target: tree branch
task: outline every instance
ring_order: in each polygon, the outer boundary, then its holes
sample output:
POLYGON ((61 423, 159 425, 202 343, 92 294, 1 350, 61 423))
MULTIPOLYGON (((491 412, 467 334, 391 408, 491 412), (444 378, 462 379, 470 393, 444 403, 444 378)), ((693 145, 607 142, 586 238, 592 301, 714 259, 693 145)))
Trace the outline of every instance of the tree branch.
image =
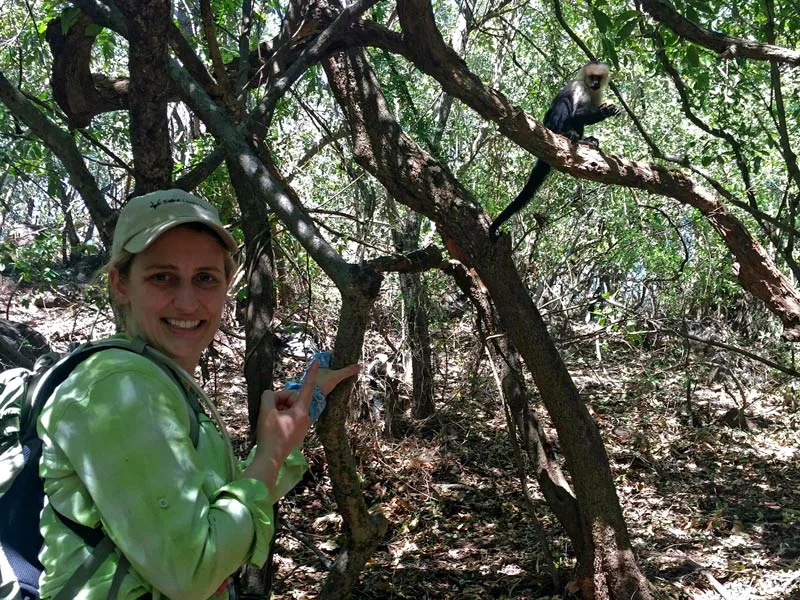
POLYGON ((0 99, 17 118, 28 126, 60 160, 69 174, 71 185, 80 193, 105 245, 110 248, 115 219, 115 215, 106 202, 93 176, 89 171, 72 136, 54 124, 33 105, 0 71, 0 99))
POLYGON ((442 263, 442 250, 435 246, 428 246, 428 247, 403 254, 399 254, 379 257, 365 262, 364 265, 378 272, 416 273, 440 267, 442 263))
POLYGON ((681 15, 665 0, 640 0, 642 7, 651 17, 681 37, 718 53, 723 59, 744 58, 758 60, 784 62, 795 66, 800 66, 800 52, 770 44, 764 44, 740 38, 736 38, 702 28, 681 15))

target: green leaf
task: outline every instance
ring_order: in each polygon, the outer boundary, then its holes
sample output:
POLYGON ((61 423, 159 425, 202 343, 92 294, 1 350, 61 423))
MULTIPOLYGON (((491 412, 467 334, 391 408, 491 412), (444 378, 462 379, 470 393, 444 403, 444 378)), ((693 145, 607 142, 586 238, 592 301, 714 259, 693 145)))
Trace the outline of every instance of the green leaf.
POLYGON ((606 56, 608 61, 611 62, 616 69, 619 69, 619 57, 617 53, 615 45, 609 40, 605 38, 602 39, 602 44, 605 56, 606 56))
POLYGON ((697 77, 695 87, 694 85, 696 91, 708 91, 710 84, 710 76, 707 71, 702 71, 697 77))
POLYGON ((618 14, 617 19, 620 22, 631 19, 639 19, 640 15, 639 11, 630 9, 632 10, 625 10, 618 14))
POLYGON ((608 15, 602 11, 598 9, 592 9, 592 12, 597 25, 598 29, 601 33, 604 33, 610 29, 612 25, 612 21, 608 15))
POLYGON ((103 30, 103 26, 93 23, 86 28, 86 35, 91 37, 95 37, 100 34, 103 30))
POLYGON ((690 66, 695 67, 700 67, 700 59, 698 50, 696 46, 692 45, 687 48, 686 56, 687 62, 690 66))
POLYGON ((634 29, 638 24, 638 17, 629 20, 623 24, 619 29, 618 34, 619 38, 624 41, 629 37, 634 29))

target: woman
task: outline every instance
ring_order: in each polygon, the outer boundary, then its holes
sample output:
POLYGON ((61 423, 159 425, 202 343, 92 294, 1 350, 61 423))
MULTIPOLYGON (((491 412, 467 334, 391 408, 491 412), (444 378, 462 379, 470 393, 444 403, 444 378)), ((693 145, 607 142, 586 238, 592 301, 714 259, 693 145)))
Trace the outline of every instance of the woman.
POLYGON ((122 349, 102 350, 83 361, 56 391, 41 413, 38 430, 44 444, 40 469, 48 499, 39 524, 45 541, 40 556, 44 569, 40 584, 41 598, 54 598, 89 555, 90 549, 60 516, 92 528, 100 525, 118 549, 81 585, 81 599, 106 599, 114 581, 117 599, 159 598, 184 599, 228 598, 228 578, 243 564, 263 565, 273 531, 272 504, 298 482, 307 466, 298 449, 309 427, 309 408, 315 382, 323 394, 329 393, 340 381, 359 372, 358 364, 332 371, 312 365, 300 391, 263 392, 257 430, 257 445, 244 471, 235 464, 229 438, 212 404, 190 377, 218 329, 234 267, 235 241, 222 225, 214 206, 186 192, 169 189, 134 198, 120 212, 107 271, 113 297, 123 313, 125 335, 142 338, 181 367, 180 382, 147 357, 122 349), (196 445, 190 437, 191 422, 185 392, 202 404, 196 445))

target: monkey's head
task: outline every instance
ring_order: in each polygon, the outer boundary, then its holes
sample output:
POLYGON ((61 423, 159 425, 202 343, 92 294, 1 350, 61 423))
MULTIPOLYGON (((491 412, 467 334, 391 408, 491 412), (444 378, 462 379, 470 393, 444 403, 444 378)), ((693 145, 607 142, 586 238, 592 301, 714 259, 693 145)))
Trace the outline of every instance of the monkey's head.
POLYGON ((586 64, 583 68, 581 74, 581 81, 590 89, 594 91, 600 91, 608 84, 609 74, 609 67, 603 63, 593 61, 586 64))

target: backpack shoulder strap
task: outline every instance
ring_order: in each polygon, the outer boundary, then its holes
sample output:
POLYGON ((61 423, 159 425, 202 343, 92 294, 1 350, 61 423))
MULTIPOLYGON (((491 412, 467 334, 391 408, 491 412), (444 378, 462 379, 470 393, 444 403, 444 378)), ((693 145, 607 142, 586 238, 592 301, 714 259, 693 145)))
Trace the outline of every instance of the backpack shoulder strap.
POLYGON ((174 380, 182 392, 187 403, 189 419, 189 434, 191 440, 196 449, 199 438, 199 416, 203 411, 202 407, 195 396, 190 389, 191 385, 190 376, 172 360, 162 353, 146 343, 138 337, 132 341, 137 343, 137 347, 141 344, 141 350, 140 354, 149 358, 158 365, 174 380), (184 381, 185 376, 189 379, 184 381))
POLYGON ((25 418, 20 424, 21 440, 36 434, 36 422, 43 407, 58 385, 66 379, 78 364, 96 352, 108 349, 120 349, 127 350, 146 357, 153 361, 173 379, 181 390, 187 403, 190 428, 189 434, 193 445, 197 447, 199 436, 199 426, 198 413, 202 410, 198 402, 186 389, 182 383, 173 361, 147 344, 141 337, 131 339, 119 338, 108 338, 98 341, 84 343, 62 358, 51 367, 33 383, 33 388, 26 403, 25 418))
POLYGON ((54 598, 54 600, 72 600, 77 597, 82 587, 91 577, 104 561, 112 554, 115 547, 113 542, 109 537, 105 536, 97 546, 93 547, 90 551, 90 555, 87 559, 72 575, 61 590, 54 598))

